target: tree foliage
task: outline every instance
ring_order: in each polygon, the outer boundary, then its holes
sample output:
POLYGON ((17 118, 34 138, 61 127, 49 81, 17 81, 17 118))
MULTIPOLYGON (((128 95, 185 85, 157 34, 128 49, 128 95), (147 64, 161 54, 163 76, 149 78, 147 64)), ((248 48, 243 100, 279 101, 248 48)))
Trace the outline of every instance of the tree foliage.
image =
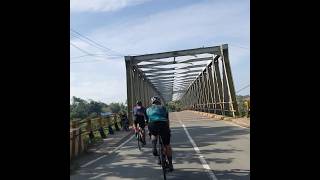
POLYGON ((120 112, 121 108, 119 103, 110 103, 110 105, 109 106, 112 113, 116 113, 120 112))
POLYGON ((239 112, 239 116, 242 117, 246 116, 247 115, 247 111, 248 111, 246 106, 245 103, 246 101, 250 102, 250 96, 248 95, 244 96, 238 95, 236 96, 239 112))
POLYGON ((167 110, 170 112, 181 111, 182 109, 182 105, 180 101, 170 101, 172 102, 168 102, 166 105, 167 110))
POLYGON ((89 117, 95 117, 99 115, 100 115, 101 112, 109 112, 118 113, 122 111, 124 112, 128 111, 126 109, 127 107, 122 103, 112 103, 109 105, 106 104, 106 103, 94 101, 95 100, 89 100, 87 101, 83 99, 73 96, 72 98, 72 102, 70 106, 70 120, 73 119, 77 118, 82 119, 89 117))

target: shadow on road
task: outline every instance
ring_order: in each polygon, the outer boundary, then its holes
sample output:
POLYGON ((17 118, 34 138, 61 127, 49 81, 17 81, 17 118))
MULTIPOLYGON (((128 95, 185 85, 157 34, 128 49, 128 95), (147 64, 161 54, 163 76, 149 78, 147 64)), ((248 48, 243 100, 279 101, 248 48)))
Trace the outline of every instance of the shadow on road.
POLYGON ((216 175, 217 179, 222 180, 249 180, 250 178, 250 170, 234 169, 233 169, 229 171, 214 171, 215 175, 216 175))
MULTIPOLYGON (((72 179, 106 179, 106 177, 116 177, 122 179, 126 178, 137 179, 163 179, 159 165, 156 164, 156 160, 151 153, 151 145, 149 140, 147 140, 147 146, 143 148, 142 152, 136 152, 132 153, 132 149, 136 149, 136 141, 132 140, 128 144, 121 148, 121 154, 118 152, 113 153, 106 161, 105 159, 101 165, 101 161, 98 167, 95 165, 89 167, 78 171, 77 176, 78 178, 73 177, 72 179), (156 174, 156 177, 150 177, 150 174, 156 174)), ((176 170, 168 175, 168 179, 181 179, 185 180, 190 179, 209 179, 208 175, 203 169, 200 161, 191 144, 187 138, 179 138, 177 134, 179 133, 179 136, 186 136, 186 133, 180 134, 185 130, 181 127, 172 127, 172 138, 171 140, 174 151, 174 157, 175 167, 179 164, 189 165, 190 164, 199 164, 198 168, 174 168, 176 170)), ((239 138, 239 135, 246 135, 250 133, 250 130, 246 129, 242 129, 232 126, 213 127, 201 126, 192 126, 187 128, 198 147, 203 147, 215 144, 215 143, 223 141, 230 141, 239 138)), ((219 180, 246 180, 250 179, 250 170, 236 169, 225 171, 213 171, 216 176, 219 180)), ((214 153, 233 153, 241 150, 232 148, 230 149, 224 149, 214 148, 209 150, 201 150, 201 154, 214 153)), ((206 157, 206 162, 213 162, 219 164, 231 164, 234 158, 210 158, 206 157)))

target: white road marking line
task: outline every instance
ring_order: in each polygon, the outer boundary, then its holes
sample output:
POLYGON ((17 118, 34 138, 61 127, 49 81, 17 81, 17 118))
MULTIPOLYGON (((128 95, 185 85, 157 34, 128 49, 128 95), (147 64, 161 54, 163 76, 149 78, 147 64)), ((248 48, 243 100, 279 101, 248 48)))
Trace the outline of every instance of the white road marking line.
POLYGON ((90 178, 88 179, 95 179, 102 176, 108 174, 106 173, 102 173, 98 175, 90 178))
POLYGON ((224 123, 238 127, 245 129, 250 129, 250 128, 242 126, 238 124, 232 122, 224 121, 224 123))
POLYGON ((135 137, 134 134, 133 136, 124 142, 116 148, 110 153, 112 153, 116 151, 126 144, 128 142, 133 138, 135 137))
POLYGON ((184 129, 190 141, 193 146, 194 149, 197 153, 204 169, 206 170, 209 175, 209 177, 213 180, 217 180, 217 179, 210 167, 204 158, 204 156, 202 156, 199 149, 190 135, 187 129, 186 130, 186 126, 180 121, 182 120, 179 120, 180 123, 184 129))
MULTIPOLYGON (((107 156, 108 155, 104 155, 100 156, 100 157, 88 162, 88 163, 85 164, 80 166, 82 168, 89 166, 89 165, 94 163, 99 160, 107 156)), ((112 151, 111 152, 110 154, 118 150, 119 149, 128 142, 135 136, 133 135, 132 137, 127 140, 117 147, 112 151)))
POLYGON ((104 155, 100 156, 101 157, 94 159, 96 160, 89 161, 89 162, 85 164, 80 166, 82 168, 86 167, 91 164, 94 163, 99 160, 107 156, 108 155, 104 155))

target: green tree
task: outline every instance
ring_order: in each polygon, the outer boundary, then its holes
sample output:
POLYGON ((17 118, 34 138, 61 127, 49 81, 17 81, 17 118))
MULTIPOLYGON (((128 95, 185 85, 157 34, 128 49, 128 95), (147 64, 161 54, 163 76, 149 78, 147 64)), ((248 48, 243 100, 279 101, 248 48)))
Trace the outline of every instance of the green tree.
POLYGON ((102 108, 106 106, 107 105, 101 102, 98 102, 91 100, 89 104, 88 105, 88 109, 89 113, 88 111, 89 114, 93 114, 93 113, 97 115, 98 115, 102 112, 102 108))
POLYGON ((112 113, 119 113, 121 109, 121 107, 119 103, 110 103, 109 106, 112 113))
POLYGON ((88 116, 89 114, 88 102, 80 98, 73 96, 72 100, 72 104, 70 106, 70 119, 78 118, 82 119, 88 116))
POLYGON ((182 106, 180 101, 170 101, 172 102, 168 102, 166 105, 167 110, 171 112, 180 111, 182 110, 182 106))
POLYGON ((122 103, 121 102, 120 107, 122 112, 126 112, 127 110, 127 105, 122 103))
POLYGON ((83 119, 89 117, 94 117, 99 116, 101 112, 110 112, 117 113, 121 112, 122 113, 126 113, 127 111, 127 107, 125 104, 121 103, 112 103, 108 105, 102 102, 99 102, 89 99, 89 102, 83 99, 73 96, 72 98, 72 102, 70 105, 70 120, 77 118, 83 119))
POLYGON ((245 96, 237 95, 236 98, 238 106, 239 114, 240 117, 246 116, 247 111, 245 105, 245 101, 246 99, 250 99, 250 96, 248 95, 245 96))

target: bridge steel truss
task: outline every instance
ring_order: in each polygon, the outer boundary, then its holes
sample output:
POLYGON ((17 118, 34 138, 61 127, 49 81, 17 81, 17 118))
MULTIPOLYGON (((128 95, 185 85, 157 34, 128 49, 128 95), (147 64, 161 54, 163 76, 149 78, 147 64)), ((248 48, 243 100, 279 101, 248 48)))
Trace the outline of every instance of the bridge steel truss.
POLYGON ((151 96, 159 96, 163 103, 166 103, 173 100, 180 100, 185 109, 187 109, 235 117, 238 112, 235 90, 231 70, 229 59, 228 45, 224 44, 219 46, 207 47, 167 52, 134 56, 125 56, 127 87, 127 92, 128 118, 132 123, 133 113, 133 107, 137 100, 141 100, 144 106, 148 106, 151 96))

